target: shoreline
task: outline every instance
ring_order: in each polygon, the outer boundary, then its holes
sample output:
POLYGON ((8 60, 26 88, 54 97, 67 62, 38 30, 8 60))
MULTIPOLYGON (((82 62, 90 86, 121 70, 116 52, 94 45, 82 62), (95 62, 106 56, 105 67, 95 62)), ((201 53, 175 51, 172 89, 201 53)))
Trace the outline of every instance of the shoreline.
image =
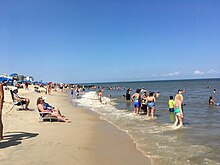
POLYGON ((17 111, 16 106, 9 112, 11 104, 11 98, 6 89, 5 94, 5 102, 3 110, 4 140, 0 142, 0 160, 2 165, 9 164, 13 162, 20 164, 80 164, 84 165, 89 164, 117 164, 132 164, 150 164, 150 160, 146 157, 137 149, 135 144, 129 135, 104 120, 99 119, 99 115, 91 111, 86 111, 80 108, 77 108, 73 106, 67 94, 63 92, 54 92, 50 95, 34 93, 31 88, 29 92, 23 89, 19 89, 19 95, 30 98, 31 102, 29 107, 32 111, 17 111), (49 103, 58 107, 65 116, 71 120, 71 123, 49 122, 38 122, 38 115, 36 111, 36 101, 38 96, 46 96, 49 103))

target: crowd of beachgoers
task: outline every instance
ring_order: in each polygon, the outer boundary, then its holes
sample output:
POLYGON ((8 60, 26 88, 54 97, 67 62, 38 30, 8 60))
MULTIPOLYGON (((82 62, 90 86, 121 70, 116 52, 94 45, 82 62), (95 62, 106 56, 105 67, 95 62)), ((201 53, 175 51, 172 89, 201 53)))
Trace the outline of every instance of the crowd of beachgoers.
POLYGON ((63 92, 64 91, 68 88, 69 88, 69 84, 59 83, 54 83, 50 82, 45 84, 39 83, 37 83, 33 84, 29 82, 25 82, 21 83, 22 82, 15 83, 11 82, 6 82, 2 81, 4 82, 0 82, 0 140, 4 139, 3 138, 3 132, 2 115, 2 111, 5 97, 4 93, 9 90, 12 103, 12 108, 9 110, 12 110, 14 106, 21 106, 21 110, 31 110, 29 107, 30 101, 31 100, 27 97, 22 96, 19 92, 20 89, 26 90, 30 90, 30 85, 32 90, 37 93, 42 93, 42 95, 38 99, 33 102, 35 102, 39 112, 39 115, 43 115, 41 117, 46 119, 46 117, 54 117, 55 120, 62 122, 70 122, 70 120, 62 114, 59 108, 52 105, 46 102, 46 97, 43 95, 51 95, 51 91, 57 92, 58 90, 63 92))
MULTIPOLYGON (((142 113, 146 113, 146 120, 155 119, 157 118, 155 114, 157 100, 160 96, 160 92, 147 91, 147 90, 143 88, 137 89, 131 94, 132 89, 118 86, 111 87, 107 87, 91 85, 88 86, 72 84, 57 83, 49 82, 45 84, 41 83, 37 83, 33 84, 29 82, 17 83, 12 83, 2 82, 1 84, 4 86, 5 90, 11 90, 14 98, 20 104, 24 105, 24 109, 29 110, 28 106, 31 101, 27 98, 21 97, 18 93, 18 89, 22 88, 29 91, 29 86, 32 85, 35 92, 40 93, 44 93, 50 95, 52 90, 55 92, 59 90, 62 91, 69 90, 71 95, 75 95, 78 97, 87 90, 93 90, 97 91, 97 95, 100 102, 102 104, 103 90, 122 90, 126 92, 122 96, 124 99, 133 103, 134 111, 133 110, 134 115, 139 115, 142 113)), ((183 127, 183 120, 184 116, 183 109, 183 97, 182 93, 186 92, 185 88, 184 90, 178 90, 175 96, 170 96, 170 98, 167 102, 169 111, 174 117, 174 127, 179 128, 183 127)), ((54 107, 45 102, 44 97, 38 97, 37 104, 38 110, 45 113, 45 116, 50 115, 55 116, 59 121, 70 122, 65 116, 61 114, 60 110, 56 107, 54 107), (45 112, 49 113, 47 114, 45 112)), ((216 104, 211 95, 209 98, 209 104, 212 105, 216 104)), ((216 89, 214 89, 213 93, 216 93, 216 89)), ((108 96, 111 97, 111 95, 108 96)))
MULTIPOLYGON (((102 104, 103 102, 103 92, 106 90, 121 90, 125 91, 123 95, 122 96, 125 100, 133 103, 134 111, 133 109, 133 114, 135 115, 146 114, 146 120, 155 119, 157 118, 157 115, 155 115, 157 100, 160 96, 160 92, 147 91, 144 87, 139 89, 133 90, 132 88, 128 88, 117 86, 112 87, 106 86, 108 87, 100 86, 76 86, 76 88, 72 88, 71 91, 72 96, 75 93, 77 97, 87 89, 90 90, 96 90, 97 92, 98 99, 102 104)), ((169 96, 169 98, 167 101, 167 108, 169 112, 169 116, 171 116, 174 128, 179 128, 183 127, 184 111, 183 113, 184 101, 183 93, 184 94, 187 92, 186 89, 179 89, 175 95, 173 96, 169 96)), ((218 102, 214 101, 212 95, 209 98, 208 102, 210 106, 214 105, 218 105, 218 102)), ((214 89, 212 93, 214 96, 216 93, 216 89, 214 89)), ((109 98, 112 95, 108 95, 109 98)), ((209 88, 211 87, 206 87, 209 88)))

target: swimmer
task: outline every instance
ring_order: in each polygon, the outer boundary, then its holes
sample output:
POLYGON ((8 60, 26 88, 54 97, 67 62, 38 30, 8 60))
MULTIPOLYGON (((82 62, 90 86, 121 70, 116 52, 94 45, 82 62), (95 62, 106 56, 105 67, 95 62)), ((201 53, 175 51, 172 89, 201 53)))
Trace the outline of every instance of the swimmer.
POLYGON ((213 94, 216 94, 216 89, 214 89, 213 92, 213 94))
POLYGON ((160 95, 160 92, 157 92, 156 95, 157 99, 160 95))
POLYGON ((215 103, 211 95, 209 98, 209 105, 215 105, 215 103))

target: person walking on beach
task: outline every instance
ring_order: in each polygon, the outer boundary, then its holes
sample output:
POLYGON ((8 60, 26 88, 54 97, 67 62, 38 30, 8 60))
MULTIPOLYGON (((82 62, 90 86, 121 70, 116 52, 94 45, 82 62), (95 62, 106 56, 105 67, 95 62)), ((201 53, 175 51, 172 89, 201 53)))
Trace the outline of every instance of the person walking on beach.
POLYGON ((141 100, 140 91, 142 90, 138 89, 137 88, 136 93, 133 94, 131 98, 131 101, 134 102, 134 115, 138 115, 139 113, 140 108, 141 104, 141 100))
POLYGON ((174 126, 178 128, 181 128, 183 125, 183 118, 182 103, 182 99, 180 95, 177 95, 175 98, 174 110, 175 116, 175 121, 174 126))
POLYGON ((150 115, 151 113, 151 117, 154 118, 155 118, 155 107, 156 99, 154 93, 155 92, 150 92, 149 97, 148 95, 146 100, 147 104, 147 114, 146 118, 148 118, 150 115))
POLYGON ((0 83, 0 141, 3 140, 3 128, 2 117, 2 113, 4 98, 4 92, 2 83, 0 83))

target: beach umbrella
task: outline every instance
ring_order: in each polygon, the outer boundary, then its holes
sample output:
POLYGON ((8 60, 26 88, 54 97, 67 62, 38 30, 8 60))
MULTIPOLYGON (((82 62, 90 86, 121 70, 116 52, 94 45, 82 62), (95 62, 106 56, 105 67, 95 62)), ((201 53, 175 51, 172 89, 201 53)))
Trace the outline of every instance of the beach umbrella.
POLYGON ((17 76, 19 74, 15 73, 13 73, 8 76, 12 77, 17 76))

